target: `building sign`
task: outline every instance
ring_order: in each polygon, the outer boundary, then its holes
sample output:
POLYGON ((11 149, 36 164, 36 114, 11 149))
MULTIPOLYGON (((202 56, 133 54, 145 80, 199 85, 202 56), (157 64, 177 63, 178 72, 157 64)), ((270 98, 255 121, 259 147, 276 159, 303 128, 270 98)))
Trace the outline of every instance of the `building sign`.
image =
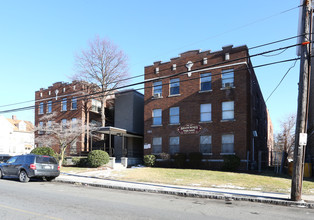
POLYGON ((183 126, 179 126, 177 129, 178 133, 183 134, 197 134, 201 131, 202 127, 199 125, 191 124, 187 124, 183 126))

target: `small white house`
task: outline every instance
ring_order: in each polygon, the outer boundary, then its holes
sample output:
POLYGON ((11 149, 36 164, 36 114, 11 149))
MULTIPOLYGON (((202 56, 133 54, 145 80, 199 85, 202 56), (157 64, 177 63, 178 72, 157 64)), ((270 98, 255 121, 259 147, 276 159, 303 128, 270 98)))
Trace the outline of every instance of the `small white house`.
POLYGON ((28 121, 18 120, 17 121, 16 116, 12 116, 12 119, 8 119, 0 115, 0 156, 4 156, 9 155, 9 156, 23 154, 28 154, 34 147, 34 127, 32 123, 28 121))

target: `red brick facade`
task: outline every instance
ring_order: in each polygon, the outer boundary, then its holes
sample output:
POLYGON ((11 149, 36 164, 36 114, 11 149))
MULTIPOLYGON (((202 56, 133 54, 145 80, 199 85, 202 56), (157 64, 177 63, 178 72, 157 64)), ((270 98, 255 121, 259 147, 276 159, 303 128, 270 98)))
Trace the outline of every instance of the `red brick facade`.
POLYGON ((179 152, 188 154, 194 152, 200 152, 202 136, 210 136, 212 143, 206 142, 208 148, 211 144, 211 151, 203 154, 203 159, 214 162, 221 162, 223 155, 234 154, 241 158, 242 162, 246 162, 249 153, 249 162, 253 162, 253 131, 257 131, 258 137, 254 138, 254 161, 257 161, 257 154, 258 150, 266 151, 267 145, 267 124, 266 107, 248 55, 248 50, 246 46, 236 47, 228 46, 217 52, 203 51, 188 51, 166 63, 156 62, 151 66, 145 67, 144 122, 144 140, 145 146, 144 154, 154 153, 153 138, 161 138, 162 145, 158 152, 170 153, 170 137, 179 137, 179 152), (170 91, 171 79, 179 79, 179 94, 171 95, 170 91), (201 82, 206 81, 200 76, 205 73, 211 73, 210 89, 202 89, 201 82), (161 125, 153 125, 153 110, 157 108, 156 115, 161 108, 161 125), (154 95, 154 82, 162 82, 162 88, 161 97, 154 95), (233 145, 228 141, 228 150, 233 148, 233 152, 222 150, 222 139, 229 140, 233 136, 233 145), (176 114, 173 118, 180 123, 170 124, 170 110, 173 106, 176 114), (222 81, 222 70, 233 74, 233 78, 222 81), (207 104, 205 114, 206 120, 201 119, 201 104, 207 104), (186 130, 189 125, 196 126, 190 130, 186 130), (223 105, 232 107, 224 107, 224 112, 222 111, 223 105), (189 64, 192 65, 189 70, 189 64))
MULTIPOLYGON (((42 88, 38 91, 35 92, 36 107, 35 112, 35 126, 39 126, 40 123, 43 123, 43 127, 47 125, 47 121, 41 120, 42 116, 51 114, 56 113, 54 121, 60 124, 63 119, 70 121, 74 118, 84 121, 88 123, 93 120, 100 121, 100 115, 98 112, 92 111, 91 106, 91 100, 89 96, 85 98, 82 96, 91 93, 89 85, 86 83, 82 83, 75 81, 71 83, 67 83, 59 82, 55 83, 47 89, 42 88), (62 109, 63 104, 67 106, 62 109)), ((85 152, 89 152, 89 142, 85 140, 86 137, 88 141, 88 134, 84 133, 81 137, 76 143, 76 147, 72 146, 68 147, 67 154, 78 155, 85 152)), ((57 151, 58 151, 57 145, 52 147, 57 151)), ((41 135, 36 132, 36 136, 41 135)))

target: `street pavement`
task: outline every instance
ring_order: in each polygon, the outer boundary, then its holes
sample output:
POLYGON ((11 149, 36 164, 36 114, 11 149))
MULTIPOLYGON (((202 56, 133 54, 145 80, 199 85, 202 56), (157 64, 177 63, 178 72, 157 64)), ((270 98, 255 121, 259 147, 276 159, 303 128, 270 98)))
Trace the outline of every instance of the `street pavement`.
POLYGON ((205 198, 225 200, 226 202, 231 201, 247 201, 287 206, 314 208, 314 195, 302 195, 302 201, 296 202, 290 200, 290 194, 284 193, 277 193, 258 191, 225 188, 217 186, 216 188, 195 187, 187 186, 181 186, 161 184, 151 183, 135 182, 116 180, 109 178, 111 175, 111 169, 107 170, 100 170, 76 174, 76 173, 63 173, 54 181, 67 183, 90 186, 123 190, 168 194, 180 196, 205 198))

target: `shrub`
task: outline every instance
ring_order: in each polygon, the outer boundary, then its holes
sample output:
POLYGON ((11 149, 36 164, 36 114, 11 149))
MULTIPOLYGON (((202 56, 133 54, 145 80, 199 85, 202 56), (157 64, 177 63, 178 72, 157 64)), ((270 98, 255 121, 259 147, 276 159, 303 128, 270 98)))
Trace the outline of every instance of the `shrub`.
POLYGON ((223 158, 224 160, 222 169, 225 171, 230 171, 232 172, 237 171, 240 165, 240 158, 238 156, 234 155, 225 155, 223 158))
POLYGON ((176 153, 174 156, 174 162, 176 167, 179 168, 184 168, 186 160, 186 154, 182 153, 176 153))
POLYGON ((164 160, 169 160, 171 158, 170 155, 170 154, 163 152, 164 153, 160 153, 160 158, 164 160))
POLYGON ((89 153, 87 158, 88 164, 89 166, 94 167, 98 167, 107 164, 109 161, 109 156, 107 152, 100 150, 94 150, 89 153))
POLYGON ((56 157, 56 153, 54 152, 52 148, 48 147, 37 147, 35 148, 29 153, 39 155, 45 155, 49 156, 56 157))
POLYGON ((154 166, 156 159, 155 155, 145 155, 144 158, 144 162, 145 166, 151 167, 154 166))
POLYGON ((189 160, 190 160, 189 164, 191 168, 200 168, 202 159, 202 153, 198 152, 193 152, 189 154, 189 160))
POLYGON ((88 161, 87 157, 74 157, 72 158, 72 162, 75 166, 82 167, 87 167, 88 165, 88 161))

